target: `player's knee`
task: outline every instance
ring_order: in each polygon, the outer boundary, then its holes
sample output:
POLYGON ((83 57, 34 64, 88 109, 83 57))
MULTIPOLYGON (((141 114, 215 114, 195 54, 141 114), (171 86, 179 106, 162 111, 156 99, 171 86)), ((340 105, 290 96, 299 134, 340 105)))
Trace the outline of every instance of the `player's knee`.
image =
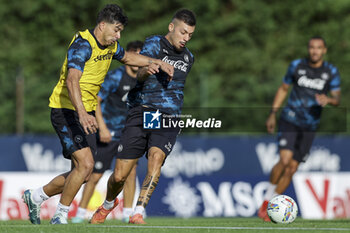
POLYGON ((148 160, 152 162, 152 164, 156 166, 161 167, 162 163, 163 164, 165 156, 163 152, 156 152, 149 155, 148 160))
POLYGON ((284 173, 285 176, 292 177, 296 170, 297 169, 295 169, 291 166, 287 166, 284 173))
POLYGON ((113 176, 113 178, 116 183, 120 183, 124 184, 126 179, 126 177, 121 175, 120 173, 114 173, 113 176))
POLYGON ((285 157, 281 157, 280 160, 280 164, 285 168, 287 168, 291 160, 290 158, 285 157))
POLYGON ((94 167, 94 161, 92 160, 88 161, 90 160, 88 160, 84 162, 83 167, 84 165, 84 170, 89 173, 89 176, 92 172, 94 167))
POLYGON ((293 164, 288 167, 290 167, 290 171, 293 176, 296 171, 297 171, 298 167, 298 164, 293 164))

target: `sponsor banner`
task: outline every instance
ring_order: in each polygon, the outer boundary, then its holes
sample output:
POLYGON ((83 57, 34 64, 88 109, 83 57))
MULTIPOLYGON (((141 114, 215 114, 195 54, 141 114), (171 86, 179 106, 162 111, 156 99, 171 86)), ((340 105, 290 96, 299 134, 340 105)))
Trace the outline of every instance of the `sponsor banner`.
MULTIPOLYGON (((182 136, 178 140, 162 168, 160 181, 147 208, 147 214, 152 215, 188 217, 195 216, 242 216, 246 217, 255 216, 262 201, 263 194, 266 189, 270 171, 279 158, 275 137, 230 137, 226 136, 214 137, 182 136)), ((301 164, 292 184, 285 193, 295 199, 299 205, 302 216, 306 218, 332 218, 340 216, 349 217, 348 187, 341 187, 337 184, 346 183, 346 178, 342 178, 343 174, 350 171, 350 158, 347 154, 350 137, 320 137, 316 138, 306 163, 301 164), (322 178, 311 177, 309 181, 304 180, 300 181, 302 173, 317 171, 332 175, 327 182, 322 178), (304 202, 311 205, 311 201, 303 197, 313 198, 315 206, 305 209, 304 202), (309 196, 302 194, 308 192, 309 196), (310 213, 311 208, 315 212, 310 213), (329 187, 323 189, 319 187, 329 187)), ((57 173, 70 170, 70 161, 63 158, 59 141, 55 135, 43 137, 0 137, 0 145, 3 149, 0 153, 0 219, 7 219, 26 218, 27 211, 20 198, 24 190, 28 188, 35 188, 45 184, 57 173)), ((89 207, 91 211, 99 206, 105 198, 107 178, 111 171, 107 171, 99 183, 92 202, 97 204, 89 207)), ((42 213, 44 218, 49 218, 55 210, 58 199, 53 199, 46 202, 42 213)), ((140 159, 137 171, 141 183, 147 171, 147 161, 144 157, 140 159)), ((81 190, 71 208, 72 213, 76 212, 81 194, 81 190)), ((111 217, 118 217, 117 213, 111 217)))
MULTIPOLYGON (((263 196, 268 186, 267 177, 239 176, 214 176, 200 176, 193 178, 188 178, 181 176, 170 178, 161 177, 158 185, 147 207, 147 216, 174 216, 186 218, 195 216, 212 217, 255 217, 263 200, 263 196)), ((300 173, 295 174, 292 185, 284 193, 297 201, 301 213, 301 217, 311 219, 317 219, 350 218, 350 186, 348 182, 350 176, 350 172, 334 173, 300 173)), ((27 219, 28 211, 21 198, 24 190, 37 188, 45 184, 59 173, 7 172, 0 172, 0 220, 27 219)), ((106 192, 106 184, 111 171, 105 173, 98 184, 89 204, 86 218, 90 218, 93 213, 104 201, 106 192)), ((60 196, 57 195, 44 202, 41 209, 41 219, 50 219, 55 212, 60 196)), ((82 188, 74 200, 70 208, 69 217, 75 216, 82 193, 82 188)), ((121 219, 122 204, 112 212, 109 218, 114 219, 121 219)), ((140 191, 140 185, 137 181, 137 188, 134 198, 134 207, 140 191)), ((119 198, 123 204, 122 193, 119 198)))
POLYGON ((350 172, 332 173, 303 173, 299 172, 294 175, 293 182, 298 202, 302 217, 308 219, 322 219, 345 218, 350 218, 350 172))
MULTIPOLYGON (((260 205, 268 183, 260 178, 249 178, 244 177, 240 178, 214 176, 189 179, 179 176, 173 179, 161 178, 157 188, 147 208, 147 215, 160 216, 176 216, 185 218, 194 216, 217 217, 221 216, 228 217, 242 216, 247 217, 255 216, 260 205)), ((28 219, 28 209, 21 199, 23 192, 27 189, 35 189, 46 184, 59 173, 8 172, 0 172, 0 220, 28 219)), ((90 218, 95 210, 102 204, 105 198, 107 181, 111 172, 106 172, 98 184, 88 206, 88 212, 86 217, 90 218)), ((61 195, 56 195, 43 203, 41 210, 41 219, 50 219, 54 214, 61 195)), ((69 217, 75 216, 83 190, 81 188, 70 207, 69 217)), ((122 217, 122 203, 112 213, 108 218, 119 219, 122 217)), ((140 190, 139 181, 137 185, 134 201, 135 206, 140 190)), ((121 193, 120 198, 123 203, 123 197, 121 193)))
MULTIPOLYGON (((171 154, 167 159, 161 173, 166 177, 169 178, 181 175, 189 178, 202 175, 209 175, 213 174, 222 175, 268 175, 274 164, 279 160, 278 149, 275 137, 255 137, 251 136, 231 137, 226 136, 218 137, 183 136, 178 138, 171 154)), ((2 149, 0 152, 0 171, 21 171, 44 172, 60 172, 70 170, 70 161, 63 158, 61 146, 57 137, 53 135, 51 136, 0 137, 0 145, 2 149)), ((311 149, 310 154, 306 162, 300 165, 299 171, 323 171, 327 172, 350 171, 350 158, 347 154, 347 146, 350 142, 350 137, 317 137, 311 149)), ((145 172, 146 166, 141 160, 140 165, 140 171, 145 172)))
MULTIPOLYGON (((263 201, 263 197, 268 185, 268 177, 238 176, 221 176, 212 175, 190 178, 178 176, 170 179, 169 178, 161 177, 156 190, 153 194, 152 199, 147 207, 148 215, 173 215, 184 218, 197 216, 210 217, 251 217, 256 216, 258 210, 263 201)), ((287 191, 291 197, 295 198, 295 193, 291 185, 287 191)))
MULTIPOLYGON (((60 173, 10 172, 0 172, 0 220, 28 219, 28 210, 26 205, 22 199, 23 192, 27 189, 36 189, 48 183, 52 179, 60 173)), ((86 218, 90 218, 95 210, 102 204, 105 199, 106 191, 106 184, 111 172, 105 172, 105 173, 97 185, 92 197, 88 205, 86 218)), ((55 213, 60 197, 60 195, 56 195, 43 203, 41 209, 41 219, 50 219, 55 213)), ((83 188, 81 188, 70 206, 69 218, 74 217, 77 211, 81 197, 83 188)), ((122 192, 119 197, 121 204, 115 209, 111 213, 107 218, 114 219, 122 219, 123 197, 122 192)), ((140 191, 140 186, 137 178, 134 202, 134 206, 136 205, 136 201, 140 191)))

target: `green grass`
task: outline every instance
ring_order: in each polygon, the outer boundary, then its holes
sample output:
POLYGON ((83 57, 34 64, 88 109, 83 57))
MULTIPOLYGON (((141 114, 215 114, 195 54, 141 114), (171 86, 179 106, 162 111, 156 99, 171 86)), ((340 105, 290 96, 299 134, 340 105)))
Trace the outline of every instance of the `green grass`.
POLYGON ((113 233, 135 232, 142 233, 156 233, 160 232, 173 233, 183 233, 192 232, 196 233, 209 232, 213 232, 224 233, 228 232, 251 233, 277 233, 282 232, 291 233, 300 232, 305 233, 309 232, 316 233, 327 233, 350 232, 350 219, 338 220, 304 220, 299 218, 293 223, 288 225, 276 224, 264 222, 257 218, 192 218, 188 219, 172 218, 159 218, 151 217, 146 219, 148 225, 129 225, 116 220, 110 220, 100 225, 91 225, 86 222, 81 224, 55 225, 50 225, 48 221, 42 221, 42 225, 33 225, 28 221, 0 221, 0 233, 20 233, 18 232, 38 233, 113 233))

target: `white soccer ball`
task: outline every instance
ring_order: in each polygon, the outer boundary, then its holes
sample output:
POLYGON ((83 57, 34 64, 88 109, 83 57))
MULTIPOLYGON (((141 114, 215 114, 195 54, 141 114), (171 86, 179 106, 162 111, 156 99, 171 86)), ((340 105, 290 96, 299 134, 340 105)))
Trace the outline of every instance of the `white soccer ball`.
POLYGON ((269 201, 267 209, 267 213, 272 222, 286 224, 291 223, 296 219, 298 212, 298 207, 296 203, 291 197, 284 195, 278 195, 273 198, 269 201))

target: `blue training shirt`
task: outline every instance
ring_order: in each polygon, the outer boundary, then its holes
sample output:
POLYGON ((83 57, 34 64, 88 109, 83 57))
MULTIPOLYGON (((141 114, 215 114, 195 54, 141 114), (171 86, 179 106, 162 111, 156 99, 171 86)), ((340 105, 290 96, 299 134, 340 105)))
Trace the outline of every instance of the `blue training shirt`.
POLYGON ((282 111, 281 118, 293 124, 305 129, 316 130, 319 124, 322 111, 322 107, 316 102, 315 94, 326 94, 330 91, 340 90, 340 75, 337 68, 333 65, 327 62, 323 62, 322 66, 318 68, 313 68, 308 65, 308 59, 300 59, 292 61, 282 82, 288 84, 294 84, 288 100, 287 104, 282 111))
POLYGON ((131 77, 127 74, 125 66, 122 66, 117 69, 109 71, 106 76, 104 82, 98 95, 102 99, 101 104, 101 109, 104 120, 106 124, 112 135, 112 140, 119 140, 126 121, 127 111, 127 106, 126 102, 128 93, 131 89, 135 87, 136 83, 136 78, 131 77))
POLYGON ((162 60, 174 66, 174 75, 172 80, 168 82, 168 75, 162 71, 154 75, 149 76, 145 82, 137 82, 136 87, 129 93, 128 100, 128 104, 132 107, 142 105, 157 109, 164 113, 171 114, 180 114, 182 108, 184 95, 183 92, 186 78, 194 62, 194 57, 190 51, 186 48, 181 51, 177 51, 164 36, 152 36, 147 38, 140 54, 162 60))

